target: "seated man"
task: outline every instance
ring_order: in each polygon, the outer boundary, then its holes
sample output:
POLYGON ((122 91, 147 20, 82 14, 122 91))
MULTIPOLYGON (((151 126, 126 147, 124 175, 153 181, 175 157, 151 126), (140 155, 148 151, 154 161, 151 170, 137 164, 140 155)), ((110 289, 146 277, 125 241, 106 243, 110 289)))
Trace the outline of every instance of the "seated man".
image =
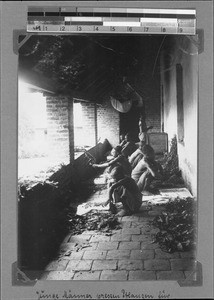
POLYGON ((145 142, 146 145, 148 142, 148 133, 147 135, 148 130, 152 129, 154 127, 152 126, 147 127, 145 120, 145 116, 141 115, 139 119, 139 132, 138 137, 141 142, 145 142))
POLYGON ((131 133, 127 133, 125 136, 125 139, 121 142, 120 146, 122 147, 122 151, 121 151, 124 156, 128 158, 128 156, 130 156, 137 148, 137 147, 135 143, 132 139, 132 137, 131 133))
POLYGON ((132 169, 130 164, 128 160, 125 156, 121 154, 122 147, 120 146, 115 146, 117 147, 113 148, 111 152, 112 158, 110 161, 100 164, 92 164, 92 167, 99 168, 113 167, 114 166, 117 164, 121 165, 126 176, 127 174, 130 178, 132 169))
POLYGON ((112 177, 113 181, 111 185, 110 187, 109 185, 109 196, 107 202, 108 203, 110 203, 110 210, 116 214, 116 210, 115 203, 121 202, 123 205, 123 210, 116 215, 119 216, 123 216, 133 214, 133 213, 138 211, 141 206, 142 202, 142 195, 139 190, 136 183, 135 182, 132 178, 125 176, 125 175, 121 166, 117 166, 113 168, 112 169, 110 175, 112 177))
POLYGON ((133 170, 131 176, 135 181, 136 182, 139 189, 142 193, 142 194, 147 195, 151 194, 153 191, 150 186, 150 185, 154 179, 156 179, 161 180, 163 176, 163 171, 161 165, 155 161, 155 156, 154 151, 152 147, 148 145, 146 145, 142 147, 143 158, 141 159, 133 170))
POLYGON ((120 137, 120 141, 119 145, 122 146, 123 146, 123 145, 125 142, 125 134, 123 133, 121 133, 119 139, 120 137))
POLYGON ((141 141, 139 144, 139 148, 133 152, 129 158, 128 157, 129 162, 131 165, 131 166, 133 170, 138 163, 143 157, 143 154, 142 149, 145 144, 146 143, 141 141))

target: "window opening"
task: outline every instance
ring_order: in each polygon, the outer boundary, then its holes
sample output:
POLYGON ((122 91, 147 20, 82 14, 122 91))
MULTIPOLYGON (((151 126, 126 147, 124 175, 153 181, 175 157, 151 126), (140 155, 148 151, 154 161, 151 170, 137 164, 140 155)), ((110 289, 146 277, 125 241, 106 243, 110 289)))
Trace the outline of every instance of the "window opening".
POLYGON ((36 92, 28 87, 25 83, 20 81, 19 83, 18 106, 18 112, 19 110, 18 119, 18 152, 19 166, 18 173, 19 171, 19 176, 36 174, 43 169, 46 168, 47 162, 48 151, 47 130, 47 120, 46 103, 46 99, 41 92, 36 92))

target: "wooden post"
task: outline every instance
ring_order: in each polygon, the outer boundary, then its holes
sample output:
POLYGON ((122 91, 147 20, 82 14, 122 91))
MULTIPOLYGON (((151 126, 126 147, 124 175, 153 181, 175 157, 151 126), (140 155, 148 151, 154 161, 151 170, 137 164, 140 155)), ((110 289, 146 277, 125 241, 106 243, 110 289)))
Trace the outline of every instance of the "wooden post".
POLYGON ((70 163, 72 164, 74 161, 74 125, 73 108, 73 98, 70 98, 68 101, 68 121, 69 139, 69 147, 70 163))
POLYGON ((94 117, 95 131, 95 145, 97 145, 98 141, 98 130, 97 125, 98 127, 97 120, 97 105, 95 101, 94 106, 94 117))

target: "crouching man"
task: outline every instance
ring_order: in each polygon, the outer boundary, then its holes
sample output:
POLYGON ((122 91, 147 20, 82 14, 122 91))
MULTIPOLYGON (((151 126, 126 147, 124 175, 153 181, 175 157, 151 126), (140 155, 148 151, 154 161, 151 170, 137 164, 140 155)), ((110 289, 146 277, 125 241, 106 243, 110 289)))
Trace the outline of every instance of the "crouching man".
POLYGON ((127 176, 131 176, 132 169, 130 164, 128 160, 125 156, 121 154, 122 147, 118 145, 114 148, 113 148, 111 152, 112 156, 112 158, 110 161, 100 164, 92 164, 92 167, 97 168, 105 168, 110 167, 111 169, 118 164, 121 165, 124 171, 124 172, 127 176))
POLYGON ((110 205, 110 210, 114 213, 116 213, 116 208, 115 204, 119 202, 123 203, 123 208, 117 215, 117 216, 121 216, 130 215, 136 212, 140 209, 142 202, 142 195, 137 186, 136 182, 131 178, 124 175, 123 167, 119 166, 115 166, 117 167, 112 168, 110 175, 112 179, 112 182, 110 186, 109 185, 108 198, 106 204, 109 203, 110 205))
MULTIPOLYGON (((143 157, 137 164, 133 170, 132 171, 131 177, 133 178, 142 194, 147 195, 153 194, 155 190, 151 188, 151 185, 152 181, 156 180, 160 180, 161 181, 163 177, 163 171, 161 165, 155 161, 155 156, 154 151, 152 147, 148 145, 144 145, 142 149, 143 157)), ((157 193, 156 190, 155 193, 157 193)))

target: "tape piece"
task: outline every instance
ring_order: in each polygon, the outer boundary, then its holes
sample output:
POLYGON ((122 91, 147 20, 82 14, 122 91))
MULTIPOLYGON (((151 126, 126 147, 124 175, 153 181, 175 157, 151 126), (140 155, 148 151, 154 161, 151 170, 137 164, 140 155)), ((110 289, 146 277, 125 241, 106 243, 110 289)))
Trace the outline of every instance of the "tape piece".
POLYGON ((24 272, 19 269, 17 265, 18 265, 17 262, 14 262, 12 265, 12 285, 15 286, 34 286, 36 284, 37 280, 38 279, 32 280, 24 273, 24 272))
POLYGON ((19 54, 19 50, 27 41, 32 35, 32 33, 25 32, 27 31, 25 30, 21 30, 23 29, 17 30, 18 29, 14 30, 13 31, 13 50, 14 54, 18 55, 19 54), (19 38, 20 36, 24 36, 24 38, 20 41, 22 42, 19 42, 19 38))
POLYGON ((188 277, 184 280, 179 280, 177 281, 179 285, 180 286, 182 287, 187 286, 185 287, 192 286, 202 286, 203 284, 203 280, 202 265, 201 263, 196 261, 196 263, 195 270, 192 271, 188 277))

